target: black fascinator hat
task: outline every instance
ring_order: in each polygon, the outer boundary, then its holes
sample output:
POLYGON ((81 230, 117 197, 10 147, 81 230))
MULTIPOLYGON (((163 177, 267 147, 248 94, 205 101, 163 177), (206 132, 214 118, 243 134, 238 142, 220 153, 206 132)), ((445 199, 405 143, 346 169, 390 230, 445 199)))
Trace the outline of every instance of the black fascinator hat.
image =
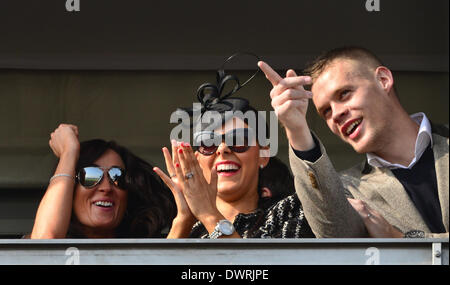
MULTIPOLYGON (((258 111, 251 106, 247 99, 240 97, 232 96, 236 93, 250 82, 259 72, 259 67, 243 84, 235 74, 227 74, 225 70, 228 63, 243 56, 253 57, 255 61, 255 67, 260 58, 256 55, 249 52, 239 52, 228 57, 216 72, 216 83, 203 83, 197 90, 197 98, 200 104, 200 109, 195 111, 199 112, 201 116, 208 111, 216 111, 222 115, 223 120, 226 120, 224 113, 228 111, 240 111, 244 113, 250 110, 256 112, 258 111)), ((191 118, 194 114, 194 108, 178 108, 176 112, 187 112, 191 118)))
POLYGON ((256 64, 260 60, 257 55, 247 52, 238 52, 227 58, 216 72, 216 83, 203 83, 197 90, 197 94, 198 104, 194 103, 192 108, 178 108, 176 112, 180 114, 178 123, 181 123, 182 129, 192 128, 194 131, 194 137, 203 131, 211 131, 219 127, 232 118, 237 117, 241 118, 249 127, 253 129, 257 138, 259 138, 260 123, 265 129, 265 135, 268 136, 270 131, 266 121, 265 115, 260 114, 250 103, 246 98, 233 96, 257 76, 259 69, 256 64), (257 69, 247 80, 242 83, 236 75, 225 72, 225 68, 232 59, 241 60, 244 55, 247 59, 251 58, 252 62, 257 69), (183 120, 187 112, 191 120, 183 120))

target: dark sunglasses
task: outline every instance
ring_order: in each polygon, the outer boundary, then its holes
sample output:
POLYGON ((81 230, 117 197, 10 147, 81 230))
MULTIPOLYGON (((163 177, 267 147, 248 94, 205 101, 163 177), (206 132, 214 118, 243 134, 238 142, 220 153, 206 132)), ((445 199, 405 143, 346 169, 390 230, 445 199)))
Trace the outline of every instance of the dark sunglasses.
POLYGON ((225 142, 230 150, 236 153, 242 153, 247 151, 250 147, 252 142, 256 145, 254 138, 253 131, 247 128, 243 128, 239 129, 234 129, 224 134, 220 134, 210 131, 203 131, 198 133, 194 135, 194 146, 198 152, 199 152, 203 155, 211 155, 215 153, 222 142, 225 142))
POLYGON ((81 169, 78 173, 76 177, 79 183, 86 188, 92 188, 99 184, 103 180, 104 172, 107 171, 110 182, 119 188, 123 189, 124 184, 125 170, 119 167, 115 166, 109 168, 94 166, 88 166, 90 167, 85 167, 81 169))

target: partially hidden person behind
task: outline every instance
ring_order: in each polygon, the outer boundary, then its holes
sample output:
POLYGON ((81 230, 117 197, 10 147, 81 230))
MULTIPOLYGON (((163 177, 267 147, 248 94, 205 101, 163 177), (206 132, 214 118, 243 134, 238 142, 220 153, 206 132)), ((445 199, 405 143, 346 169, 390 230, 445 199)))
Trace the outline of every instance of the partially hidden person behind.
POLYGON ((394 83, 392 72, 369 50, 359 47, 342 47, 327 52, 316 59, 304 70, 306 76, 299 76, 292 70, 288 70, 284 79, 264 62, 257 63, 273 86, 270 94, 273 106, 281 122, 285 127, 290 146, 289 152, 291 168, 295 176, 296 191, 304 207, 305 214, 315 234, 320 237, 448 237, 449 223, 449 131, 447 126, 433 124, 424 113, 408 114, 401 104, 394 83), (309 98, 313 100, 316 110, 334 134, 353 147, 357 153, 366 154, 366 161, 348 170, 337 173, 321 141, 309 129, 306 119, 306 112, 309 98), (311 85, 311 91, 304 89, 305 85, 311 85), (305 183, 314 187, 305 187, 305 183))
POLYGON ((288 166, 276 156, 272 156, 267 165, 259 171, 258 184, 259 200, 258 204, 263 208, 267 208, 271 206, 281 200, 291 195, 295 194, 295 188, 293 175, 292 175, 288 166))
POLYGON ((78 126, 67 124, 61 124, 51 135, 49 144, 54 153, 59 160, 54 174, 51 178, 45 194, 40 203, 31 235, 31 239, 80 238, 141 238, 150 237, 161 238, 167 235, 172 220, 176 213, 176 207, 170 191, 154 173, 151 165, 115 142, 96 139, 78 143, 78 126))
MULTIPOLYGON (((155 166, 156 171, 173 192, 179 212, 173 222, 168 238, 293 238, 315 238, 304 216, 301 204, 293 190, 292 178, 286 166, 284 176, 272 170, 266 172, 270 176, 261 177, 270 160, 267 146, 263 147, 258 142, 258 129, 245 118, 233 115, 237 110, 243 114, 253 112, 257 120, 263 120, 245 98, 222 96, 218 93, 212 92, 207 97, 198 96, 203 110, 201 115, 194 123, 193 130, 199 130, 193 134, 194 146, 186 142, 172 141, 171 153, 165 146, 163 149, 168 175, 155 166), (206 117, 214 114, 217 118, 205 128, 196 128, 206 117), (268 183, 267 179, 287 179, 279 183, 268 183), (291 190, 282 189, 290 184, 291 190)), ((283 162, 276 160, 273 165, 283 162)), ((218 82, 224 77, 218 76, 218 82)))

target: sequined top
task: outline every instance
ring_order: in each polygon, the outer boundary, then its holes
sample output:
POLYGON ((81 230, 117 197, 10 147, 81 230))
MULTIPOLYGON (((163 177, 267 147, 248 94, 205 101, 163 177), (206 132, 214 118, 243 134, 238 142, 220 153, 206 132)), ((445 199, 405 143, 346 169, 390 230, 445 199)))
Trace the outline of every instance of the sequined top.
MULTIPOLYGON (((279 201, 267 209, 258 208, 254 212, 246 214, 240 213, 236 216, 233 224, 238 234, 243 238, 315 238, 315 237, 306 219, 300 201, 295 193, 279 201)), ((192 238, 210 238, 206 229, 199 220, 193 227, 190 236, 192 238)))

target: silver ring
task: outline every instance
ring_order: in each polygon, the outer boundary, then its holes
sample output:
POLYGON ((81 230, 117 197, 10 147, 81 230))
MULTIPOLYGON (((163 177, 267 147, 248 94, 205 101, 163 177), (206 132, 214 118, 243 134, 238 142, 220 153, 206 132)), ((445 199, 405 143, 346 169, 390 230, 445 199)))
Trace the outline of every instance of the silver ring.
POLYGON ((190 172, 186 174, 185 177, 186 179, 190 179, 195 175, 191 172, 190 172))
POLYGON ((367 214, 367 218, 370 218, 372 216, 369 212, 369 214, 367 214))
POLYGON ((172 174, 174 175, 170 175, 171 180, 173 177, 176 177, 176 174, 172 174))

